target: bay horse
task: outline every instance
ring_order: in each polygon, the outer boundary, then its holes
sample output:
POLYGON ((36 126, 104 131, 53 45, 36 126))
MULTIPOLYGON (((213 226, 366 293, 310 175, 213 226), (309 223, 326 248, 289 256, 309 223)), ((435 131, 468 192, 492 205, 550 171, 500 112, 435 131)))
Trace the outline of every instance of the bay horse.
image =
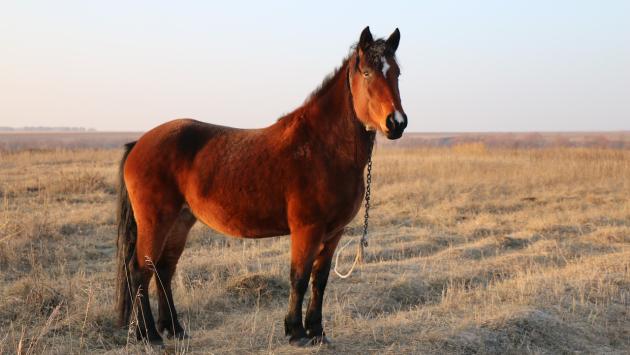
POLYGON ((367 26, 343 63, 302 105, 270 126, 262 129, 239 129, 209 124, 189 119, 174 120, 153 128, 135 142, 127 144, 120 166, 117 254, 117 312, 120 326, 129 326, 132 314, 138 339, 161 345, 163 336, 183 338, 188 336, 177 318, 171 288, 171 281, 191 228, 197 220, 226 235, 243 238, 261 238, 290 234, 290 290, 288 312, 283 322, 290 344, 299 346, 327 342, 322 325, 322 303, 334 252, 346 226, 358 213, 365 191, 363 176, 378 130, 392 140, 400 138, 407 124, 407 117, 402 108, 398 85, 399 67, 394 56, 401 38, 398 28, 386 39, 375 40, 367 26), (157 275, 159 316, 156 325, 150 307, 148 286, 153 274, 157 275), (312 282, 312 292, 303 324, 302 305, 310 278, 312 282))

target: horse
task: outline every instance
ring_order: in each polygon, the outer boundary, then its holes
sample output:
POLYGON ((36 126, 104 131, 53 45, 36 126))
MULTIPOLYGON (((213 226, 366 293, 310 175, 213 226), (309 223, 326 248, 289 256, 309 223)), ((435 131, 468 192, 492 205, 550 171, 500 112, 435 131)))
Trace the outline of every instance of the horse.
POLYGON ((240 129, 210 124, 190 119, 177 119, 151 129, 134 142, 126 144, 119 170, 116 309, 119 326, 129 327, 132 319, 137 339, 155 344, 163 344, 162 336, 184 338, 189 336, 178 320, 171 289, 171 282, 190 230, 197 220, 217 231, 237 238, 261 238, 290 235, 290 292, 284 326, 290 344, 299 346, 328 343, 322 324, 322 304, 333 255, 346 226, 357 214, 365 193, 364 172, 378 132, 393 140, 401 137, 407 125, 407 117, 402 107, 398 84, 400 70, 395 55, 401 37, 398 28, 386 39, 374 39, 368 26, 337 69, 295 110, 263 129, 240 129), (158 292, 158 318, 156 324, 150 308, 148 284, 155 273, 158 292), (302 303, 311 278, 312 292, 303 323, 302 303))

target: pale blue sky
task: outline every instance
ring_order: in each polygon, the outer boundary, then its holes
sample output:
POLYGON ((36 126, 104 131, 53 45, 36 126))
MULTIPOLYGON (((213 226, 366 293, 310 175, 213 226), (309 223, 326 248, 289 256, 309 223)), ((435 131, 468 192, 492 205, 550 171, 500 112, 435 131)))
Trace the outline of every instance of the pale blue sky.
POLYGON ((261 127, 272 123, 281 115, 294 109, 341 61, 367 24, 377 36, 387 36, 398 26, 402 35, 397 55, 403 72, 399 84, 411 131, 492 131, 629 130, 630 122, 630 1, 327 1, 240 2, 164 1, 35 1, 17 0, 0 2, 0 126, 81 126, 107 130, 145 130, 175 117, 188 117, 236 127, 261 127))

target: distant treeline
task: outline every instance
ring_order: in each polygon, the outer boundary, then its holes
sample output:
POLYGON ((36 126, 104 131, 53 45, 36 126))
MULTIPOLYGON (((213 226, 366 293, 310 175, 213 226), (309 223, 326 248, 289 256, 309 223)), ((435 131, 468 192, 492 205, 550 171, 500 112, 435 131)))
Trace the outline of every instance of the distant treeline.
POLYGON ((93 148, 121 148, 124 144, 138 139, 141 134, 140 132, 101 132, 79 131, 32 131, 26 132, 22 131, 18 133, 17 132, 0 132, 0 152, 5 151, 14 151, 28 149, 42 150, 49 149, 70 149, 93 148))
POLYGON ((395 141, 380 140, 385 145, 390 145, 406 147, 422 146, 427 147, 449 147, 466 144, 482 144, 487 148, 524 148, 528 149, 535 148, 560 147, 586 147, 609 148, 626 149, 630 148, 630 132, 621 131, 619 132, 549 132, 539 133, 535 132, 519 133, 416 133, 406 134, 401 140, 395 141))
MULTIPOLYGON (((630 131, 621 131, 617 132, 540 132, 486 133, 405 133, 402 139, 391 141, 379 135, 377 145, 403 147, 455 147, 465 145, 474 145, 488 148, 533 149, 555 147, 586 147, 630 149, 630 131)), ((27 131, 14 129, 10 131, 1 132, 4 128, 0 127, 0 151, 13 151, 25 149, 60 149, 99 148, 121 148, 125 143, 137 140, 143 132, 96 132, 82 128, 67 127, 62 131, 55 127, 48 127, 41 129, 34 127, 27 131)))
POLYGON ((16 127, 6 127, 0 126, 0 132, 19 132, 23 131, 32 132, 95 132, 96 130, 92 128, 78 127, 52 127, 38 126, 16 127))

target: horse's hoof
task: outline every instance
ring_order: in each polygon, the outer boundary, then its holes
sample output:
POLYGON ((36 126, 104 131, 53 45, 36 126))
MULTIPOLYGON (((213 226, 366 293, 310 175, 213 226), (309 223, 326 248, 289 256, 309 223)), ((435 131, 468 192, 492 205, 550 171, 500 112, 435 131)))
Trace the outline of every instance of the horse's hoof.
POLYGON ((148 335, 137 334, 136 337, 139 342, 142 342, 149 345, 155 346, 159 346, 164 345, 164 343, 162 337, 157 333, 153 333, 148 335))
POLYGON ((311 338, 311 344, 314 345, 331 345, 332 343, 330 339, 324 335, 320 335, 322 336, 315 336, 311 338))
POLYGON ((179 331, 174 334, 167 330, 165 330, 166 337, 169 339, 183 340, 190 339, 190 336, 183 330, 179 331))
POLYGON ((154 338, 152 339, 147 339, 147 342, 152 346, 160 347, 164 347, 165 345, 162 339, 163 338, 154 338))
POLYGON ((311 339, 304 337, 295 338, 291 337, 289 341, 290 345, 298 347, 303 347, 311 343, 311 339))

